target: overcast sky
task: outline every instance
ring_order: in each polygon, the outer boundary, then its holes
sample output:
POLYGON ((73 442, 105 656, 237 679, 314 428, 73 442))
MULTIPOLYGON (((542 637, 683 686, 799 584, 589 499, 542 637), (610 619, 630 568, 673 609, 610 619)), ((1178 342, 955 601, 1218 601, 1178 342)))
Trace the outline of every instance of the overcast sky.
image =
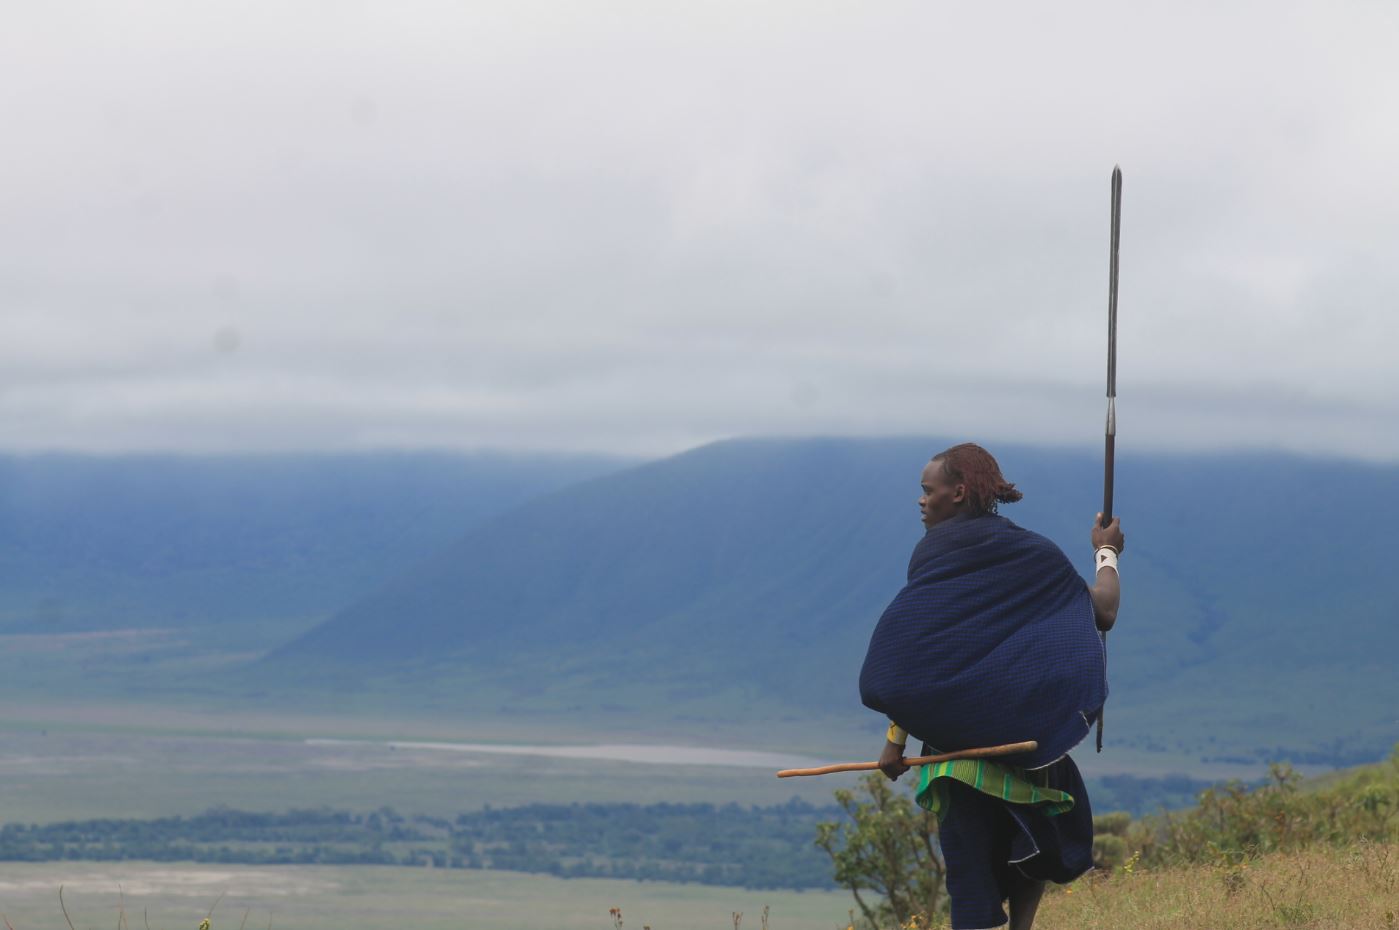
POLYGON ((914 434, 1078 444, 1099 443, 1103 424, 1110 168, 1125 170, 1120 296, 1119 449, 1261 446, 1395 460, 1399 447, 1399 3, 1050 4, 743 2, 69 2, 5 3, 0 70, 0 450, 203 451, 425 447, 598 450, 657 455, 734 434, 914 434))

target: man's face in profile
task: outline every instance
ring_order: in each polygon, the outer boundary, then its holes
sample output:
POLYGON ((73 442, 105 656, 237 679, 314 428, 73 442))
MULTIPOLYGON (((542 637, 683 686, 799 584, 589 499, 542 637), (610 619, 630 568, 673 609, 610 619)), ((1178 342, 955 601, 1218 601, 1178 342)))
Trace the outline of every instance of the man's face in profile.
POLYGON ((921 478, 922 494, 919 500, 919 505, 925 527, 929 528, 955 515, 966 498, 965 485, 948 482, 941 459, 932 459, 924 469, 921 478))

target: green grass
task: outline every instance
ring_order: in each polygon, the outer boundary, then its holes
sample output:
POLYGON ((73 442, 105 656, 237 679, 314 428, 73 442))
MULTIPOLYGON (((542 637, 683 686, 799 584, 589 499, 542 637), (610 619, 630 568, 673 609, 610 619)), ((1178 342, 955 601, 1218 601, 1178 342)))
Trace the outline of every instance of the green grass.
POLYGON ((41 930, 64 925, 57 895, 59 884, 76 928, 116 926, 123 892, 127 925, 140 929, 146 909, 153 930, 193 930, 222 893, 212 918, 212 930, 235 930, 246 912, 248 930, 272 927, 288 930, 351 930, 362 928, 410 927, 414 930, 590 930, 611 930, 610 907, 620 907, 627 930, 649 925, 659 930, 730 930, 733 912, 743 912, 742 926, 757 930, 762 909, 769 906, 772 930, 845 927, 850 898, 842 892, 753 892, 740 889, 606 880, 564 880, 516 873, 368 867, 218 867, 133 862, 116 864, 71 863, 7 864, 0 879, 0 908, 16 930, 41 930))

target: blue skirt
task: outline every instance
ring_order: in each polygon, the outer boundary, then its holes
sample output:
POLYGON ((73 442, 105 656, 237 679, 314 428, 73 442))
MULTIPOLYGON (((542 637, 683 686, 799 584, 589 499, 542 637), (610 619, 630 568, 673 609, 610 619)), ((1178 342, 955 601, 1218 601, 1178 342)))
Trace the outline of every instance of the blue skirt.
POLYGON ((953 930, 981 930, 1002 925, 1009 920, 1003 907, 1016 873, 1032 880, 1068 883, 1092 868, 1093 823, 1087 792, 1078 769, 1067 755, 1036 774, 1046 777, 1047 786, 1067 792, 1076 799, 1073 809, 1051 817, 1036 807, 1011 804, 981 792, 963 783, 948 778, 948 811, 939 824, 939 837, 945 863, 953 930))

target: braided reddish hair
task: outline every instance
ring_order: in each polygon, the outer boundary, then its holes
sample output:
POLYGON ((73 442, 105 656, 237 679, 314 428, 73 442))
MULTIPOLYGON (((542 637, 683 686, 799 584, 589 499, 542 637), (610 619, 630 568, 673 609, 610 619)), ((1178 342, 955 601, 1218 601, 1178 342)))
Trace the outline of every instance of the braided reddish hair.
POLYGON ((965 484, 967 505, 970 511, 975 514, 996 513, 998 503, 1011 503, 1021 500, 1023 495, 1013 484, 1005 480, 995 459, 984 448, 972 443, 963 443, 952 447, 933 457, 932 461, 941 461, 944 473, 949 482, 965 484))

